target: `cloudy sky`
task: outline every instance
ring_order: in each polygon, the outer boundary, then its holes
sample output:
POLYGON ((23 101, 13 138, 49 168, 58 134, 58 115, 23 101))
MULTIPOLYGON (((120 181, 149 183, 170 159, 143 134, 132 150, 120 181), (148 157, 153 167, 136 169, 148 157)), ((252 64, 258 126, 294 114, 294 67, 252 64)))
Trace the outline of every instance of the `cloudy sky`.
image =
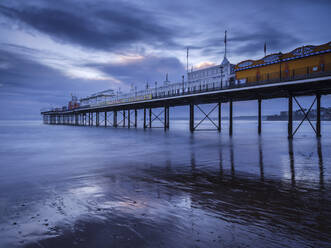
MULTIPOLYGON (((205 64, 216 64, 222 62, 224 47, 224 30, 228 30, 228 59, 234 64, 246 59, 260 59, 263 55, 263 43, 267 42, 268 52, 287 52, 299 46, 311 44, 316 45, 331 41, 330 18, 331 0, 281 0, 273 1, 249 0, 161 1, 138 1, 60 0, 55 1, 37 0, 0 0, 0 105, 0 119, 32 119, 39 118, 39 108, 66 104, 72 92, 80 97, 108 88, 128 90, 131 84, 143 89, 146 82, 163 81, 167 72, 171 81, 180 81, 181 75, 185 75, 186 55, 186 47, 190 47, 190 65, 196 68, 205 64)), ((253 114, 257 111, 249 111, 253 105, 245 102, 238 107, 238 113, 253 114)), ((275 111, 269 103, 266 108, 266 112, 275 111)))

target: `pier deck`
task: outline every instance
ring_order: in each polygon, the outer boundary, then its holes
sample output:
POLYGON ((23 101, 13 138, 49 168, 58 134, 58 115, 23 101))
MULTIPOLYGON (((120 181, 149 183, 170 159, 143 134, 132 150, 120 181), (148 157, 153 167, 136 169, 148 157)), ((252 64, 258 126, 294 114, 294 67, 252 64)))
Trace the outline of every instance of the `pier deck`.
POLYGON ((137 128, 137 109, 144 109, 144 128, 152 127, 153 118, 161 120, 161 118, 153 113, 151 109, 158 108, 164 108, 164 117, 162 121, 166 131, 169 127, 169 107, 190 105, 190 132, 197 130, 194 120, 194 107, 200 104, 217 104, 219 117, 217 125, 213 120, 209 118, 209 114, 205 113, 200 109, 205 115, 205 119, 212 121, 218 131, 220 131, 221 119, 221 104, 228 102, 230 107, 229 116, 229 134, 232 135, 233 125, 232 117, 233 113, 232 108, 232 103, 236 101, 258 100, 258 132, 261 133, 261 105, 263 99, 282 98, 288 98, 288 111, 289 115, 288 122, 288 137, 291 139, 297 130, 293 131, 293 121, 292 117, 293 105, 293 98, 298 104, 305 116, 302 122, 307 119, 311 123, 307 115, 316 101, 317 115, 316 127, 312 126, 317 136, 321 136, 320 121, 320 110, 321 106, 320 101, 322 95, 327 95, 331 93, 331 72, 300 79, 271 82, 264 82, 248 83, 220 89, 214 88, 192 91, 183 91, 184 93, 166 95, 154 97, 152 99, 89 107, 82 107, 71 110, 61 111, 45 111, 41 112, 44 118, 44 123, 48 124, 93 125, 100 126, 100 113, 104 113, 104 126, 109 126, 118 127, 117 116, 117 112, 122 111, 123 118, 121 124, 129 128, 133 126, 137 128), (307 114, 299 104, 295 97, 300 96, 317 96, 307 114), (109 124, 108 112, 112 112, 113 118, 113 122, 109 124), (132 110, 135 114, 133 124, 130 118, 132 110), (147 123, 146 110, 149 109, 149 123, 147 123), (127 119, 127 125, 124 123, 127 119))

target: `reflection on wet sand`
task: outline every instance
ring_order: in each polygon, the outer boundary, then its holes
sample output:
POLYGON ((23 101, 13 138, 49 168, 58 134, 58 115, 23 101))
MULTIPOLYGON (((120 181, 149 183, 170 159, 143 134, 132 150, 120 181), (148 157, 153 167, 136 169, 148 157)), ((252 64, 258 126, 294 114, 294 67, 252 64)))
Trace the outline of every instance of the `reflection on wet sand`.
MULTIPOLYGON (((269 233, 265 231, 260 235, 266 235, 268 239, 273 240, 272 233, 274 232, 281 233, 282 238, 289 239, 293 238, 291 233, 295 230, 297 239, 309 239, 314 240, 315 244, 325 244, 331 241, 329 234, 329 228, 331 227, 330 194, 318 194, 319 189, 315 189, 309 188, 309 181, 306 185, 302 181, 299 186, 295 186, 294 160, 293 143, 289 141, 289 149, 291 173, 291 182, 267 178, 264 177, 263 166, 262 143, 259 143, 260 178, 255 178, 250 174, 239 172, 233 173, 233 167, 234 153, 230 154, 230 162, 231 168, 228 173, 223 170, 222 149, 220 149, 219 174, 211 173, 199 168, 196 164, 193 152, 191 156, 191 166, 195 170, 185 170, 171 174, 167 174, 163 172, 162 168, 157 168, 145 171, 155 179, 154 183, 163 182, 164 186, 177 185, 177 190, 180 189, 189 194, 191 198, 192 207, 208 212, 216 216, 221 220, 233 223, 247 226, 247 228, 254 227, 258 235, 260 226, 269 231, 269 233)), ((322 153, 318 144, 320 166, 322 159, 322 153)), ((291 246, 290 243, 281 246, 291 246)), ((323 185, 323 179, 319 182, 323 185)))
POLYGON ((230 138, 229 146, 230 150, 230 156, 231 170, 231 174, 234 178, 235 172, 234 157, 233 142, 232 138, 230 138))
MULTIPOLYGON (((44 157, 39 157, 40 145, 31 150, 34 163, 38 161, 41 166, 35 167, 29 160, 24 164, 23 173, 10 173, 2 177, 0 195, 0 207, 5 206, 0 217, 0 248, 10 244, 29 247, 135 247, 320 247, 331 246, 329 232, 331 225, 331 186, 329 165, 331 157, 326 151, 330 150, 331 144, 329 139, 311 140, 300 138, 289 141, 279 138, 278 134, 272 137, 251 135, 246 129, 246 123, 242 126, 244 135, 229 137, 221 134, 216 138, 214 133, 187 134, 170 132, 165 135, 157 132, 141 133, 137 131, 134 136, 127 130, 98 129, 84 134, 77 128, 73 134, 70 129, 62 137, 60 132, 53 133, 51 137, 61 136, 51 146, 54 151, 47 164, 44 157), (76 147, 63 155, 59 164, 58 155, 64 139, 69 147, 76 147), (7 240, 1 238, 2 233, 6 234, 7 240), (11 180, 5 178, 12 175, 11 180), (93 153, 86 152, 92 149, 93 153)), ((12 162, 12 156, 7 156, 7 161, 12 162)), ((282 124, 277 122, 269 125, 273 126, 282 124)), ((38 131, 32 130, 33 136, 38 131)))
MULTIPOLYGON (((136 247, 181 247, 194 246, 195 242, 199 247, 240 246, 248 243, 245 236, 255 234, 249 246, 256 247, 264 247, 265 239, 273 247, 292 247, 292 239, 296 240, 295 247, 314 246, 322 247, 331 242, 329 235, 329 229, 331 222, 330 202, 331 197, 329 193, 319 194, 319 189, 305 188, 305 184, 295 187, 293 142, 289 142, 288 151, 292 176, 291 182, 265 177, 264 169, 263 144, 260 139, 256 147, 260 153, 256 160, 260 170, 259 176, 238 170, 234 171, 235 154, 232 141, 227 147, 219 147, 219 168, 215 168, 219 173, 207 170, 197 162, 196 153, 193 147, 189 156, 190 166, 179 167, 170 159, 157 166, 149 166, 123 180, 118 176, 114 182, 113 176, 106 176, 110 179, 92 188, 83 187, 76 190, 70 190, 70 193, 84 192, 84 196, 93 199, 96 194, 101 194, 102 198, 97 198, 93 204, 87 206, 90 211, 85 220, 76 221, 74 230, 62 230, 62 234, 25 247, 49 247, 53 244, 63 247, 67 244, 75 244, 66 247, 79 247, 88 239, 92 247, 106 247, 110 245, 124 247, 129 247, 134 243, 136 247), (229 160, 224 160, 223 152, 227 148, 229 153, 229 160), (93 239, 102 233, 104 242, 100 243, 100 239, 93 239), (99 216, 100 221, 96 221, 95 216, 99 216), (121 195, 117 193, 120 188, 121 195)), ((317 147, 320 167, 321 185, 323 184, 323 161, 320 141, 317 147)), ((330 184, 325 186, 330 189, 330 184)))
POLYGON ((223 174, 223 155, 222 146, 220 146, 219 151, 219 166, 220 174, 220 178, 222 178, 223 174))
POLYGON ((263 157, 262 143, 261 136, 259 136, 258 139, 259 155, 259 162, 260 172, 260 176, 262 183, 264 180, 264 172, 263 157))
POLYGON ((324 171, 323 162, 322 147, 321 140, 319 137, 317 140, 317 151, 319 163, 318 161, 319 166, 320 174, 319 180, 320 178, 320 186, 322 190, 324 187, 324 171))
POLYGON ((292 139, 288 139, 288 144, 289 158, 290 164, 291 176, 291 180, 292 186, 295 186, 296 182, 295 181, 295 170, 294 163, 295 165, 294 156, 293 145, 293 141, 292 139))

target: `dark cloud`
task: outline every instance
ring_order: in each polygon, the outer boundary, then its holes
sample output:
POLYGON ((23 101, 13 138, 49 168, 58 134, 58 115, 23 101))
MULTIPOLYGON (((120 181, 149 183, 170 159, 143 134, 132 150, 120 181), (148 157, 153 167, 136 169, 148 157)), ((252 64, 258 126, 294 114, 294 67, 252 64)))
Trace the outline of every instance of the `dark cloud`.
MULTIPOLYGON (((234 30, 230 32, 227 39, 229 47, 230 47, 232 56, 240 55, 253 56, 257 54, 262 54, 263 52, 264 43, 266 42, 267 46, 268 52, 278 52, 280 51, 285 52, 294 47, 298 46, 300 40, 296 37, 294 33, 280 28, 271 26, 267 24, 263 24, 259 23, 261 24, 256 24, 254 29, 243 31, 234 30)), ((220 38, 212 38, 205 41, 205 48, 202 50, 204 55, 219 54, 219 55, 224 53, 220 49, 220 44, 224 43, 224 39, 220 38)))
MULTIPOLYGON (((0 104, 10 104, 10 111, 6 108, 0 109, 0 116, 6 116, 6 118, 22 119, 27 117, 32 118, 38 118, 40 108, 44 107, 65 105, 70 97, 70 93, 76 94, 80 97, 109 88, 110 86, 109 82, 100 80, 84 82, 83 80, 68 78, 60 72, 30 59, 30 57, 7 51, 0 49, 0 104)), ((185 69, 179 60, 174 57, 161 57, 149 56, 123 64, 86 64, 81 66, 91 67, 99 70, 122 81, 127 85, 133 83, 141 89, 147 81, 154 86, 154 81, 158 81, 160 86, 165 77, 165 73, 169 72, 169 79, 173 81, 181 81, 181 75, 185 73, 185 69)), ((12 47, 30 52, 34 52, 33 49, 17 46, 12 47)))
POLYGON ((9 116, 13 113, 22 113, 37 117, 41 107, 50 105, 49 103, 61 105, 67 101, 71 92, 84 96, 93 92, 109 88, 112 83, 101 80, 81 80, 73 78, 53 68, 49 61, 60 61, 64 64, 76 66, 80 69, 89 68, 97 69, 110 76, 123 82, 126 86, 132 83, 141 87, 147 81, 152 84, 157 81, 161 84, 167 72, 171 81, 180 81, 185 69, 177 56, 181 53, 185 57, 185 47, 189 46, 194 57, 202 55, 197 61, 211 60, 220 63, 223 53, 223 31, 228 29, 228 49, 230 61, 234 63, 243 58, 252 59, 263 56, 263 43, 267 42, 268 52, 286 52, 304 44, 321 44, 329 41, 331 34, 329 27, 331 0, 318 0, 268 1, 262 0, 242 1, 238 0, 220 1, 216 0, 196 1, 185 0, 179 1, 160 1, 146 0, 142 1, 62 0, 53 1, 41 0, 20 1, 2 0, 0 4, 0 25, 4 32, 10 33, 10 37, 0 36, 0 104, 9 108, 0 108, 0 116, 9 116), (142 59, 129 61, 125 63, 91 64, 90 60, 80 61, 76 58, 69 58, 75 54, 72 47, 80 47, 81 53, 92 54, 96 50, 128 55, 127 54, 141 55, 142 59), (42 40, 45 34, 58 43, 67 44, 68 55, 54 51, 54 47, 47 48, 45 43, 40 50, 31 48, 30 40, 42 40))
POLYGON ((98 6, 98 8, 84 9, 84 13, 79 13, 72 9, 70 11, 55 8, 35 7, 27 6, 16 8, 0 5, 0 13, 7 17, 27 25, 39 31, 47 34, 51 37, 61 42, 77 44, 84 47, 103 50, 112 51, 116 49, 125 47, 128 48, 139 42, 143 42, 155 46, 177 47, 180 46, 172 40, 176 34, 174 30, 159 23, 155 16, 149 12, 134 7, 126 4, 117 3, 110 8, 98 6))

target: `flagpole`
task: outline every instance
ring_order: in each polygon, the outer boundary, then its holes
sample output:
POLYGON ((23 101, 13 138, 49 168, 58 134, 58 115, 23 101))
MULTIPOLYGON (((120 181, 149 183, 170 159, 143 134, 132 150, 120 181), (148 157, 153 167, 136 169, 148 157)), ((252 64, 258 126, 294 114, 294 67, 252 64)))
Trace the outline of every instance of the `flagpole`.
POLYGON ((188 61, 189 51, 189 47, 187 47, 187 75, 189 71, 188 66, 188 61))
POLYGON ((267 48, 266 45, 266 41, 264 44, 264 53, 266 57, 267 48))
POLYGON ((224 39, 225 47, 225 52, 224 56, 226 59, 227 51, 227 32, 225 29, 225 35, 224 39))

